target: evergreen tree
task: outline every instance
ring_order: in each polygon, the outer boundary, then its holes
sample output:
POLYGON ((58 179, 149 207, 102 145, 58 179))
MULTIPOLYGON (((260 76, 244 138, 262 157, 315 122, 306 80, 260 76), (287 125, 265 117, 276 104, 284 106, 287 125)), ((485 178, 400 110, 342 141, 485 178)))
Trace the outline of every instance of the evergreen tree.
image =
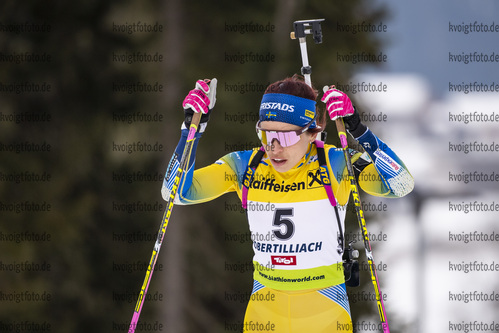
MULTIPOLYGON (((230 151, 250 148, 258 144, 254 126, 263 90, 269 83, 300 72, 301 62, 298 42, 289 39, 293 20, 323 18, 323 45, 308 43, 315 87, 346 81, 364 65, 338 62, 335 55, 361 51, 378 53, 384 42, 380 34, 339 32, 338 25, 354 25, 363 21, 377 24, 386 18, 386 10, 363 0, 341 2, 284 0, 243 3, 225 0, 214 3, 181 0, 106 2, 76 0, 71 2, 44 3, 7 1, 1 5, 0 16, 1 91, 0 106, 1 182, 0 260, 4 268, 0 290, 6 298, 0 304, 0 331, 26 321, 59 332, 103 332, 127 330, 165 204, 160 195, 163 173, 179 138, 179 128, 183 118, 181 101, 197 79, 216 77, 219 82, 215 110, 199 146, 196 163, 199 168, 209 164, 230 151), (31 300, 15 300, 30 294, 31 300), (17 266, 27 261, 30 265, 17 266)), ((175 207, 141 317, 141 323, 170 332, 229 332, 241 324, 252 283, 252 272, 244 268, 253 259, 247 224, 236 194, 229 194, 212 202, 194 207, 175 207)), ((374 303, 359 303, 352 306, 354 320, 364 312, 375 313, 374 303)), ((328 143, 336 143, 334 127, 330 123, 328 143)), ((357 225, 353 215, 346 224, 357 225)))

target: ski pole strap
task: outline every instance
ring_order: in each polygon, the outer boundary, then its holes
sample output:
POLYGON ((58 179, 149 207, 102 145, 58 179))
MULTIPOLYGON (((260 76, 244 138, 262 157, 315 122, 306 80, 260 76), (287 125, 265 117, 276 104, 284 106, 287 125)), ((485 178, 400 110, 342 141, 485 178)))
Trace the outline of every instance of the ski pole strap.
POLYGON ((321 180, 325 189, 330 202, 333 207, 336 207, 337 203, 335 199, 334 194, 332 190, 331 183, 328 170, 327 165, 325 154, 324 143, 323 141, 315 140, 315 144, 317 148, 317 154, 320 167, 320 174, 321 180))
POLYGON ((242 193, 242 207, 247 210, 247 201, 248 191, 254 177, 255 171, 257 167, 262 159, 264 154, 265 154, 265 150, 263 146, 262 146, 252 159, 245 172, 243 180, 242 193))

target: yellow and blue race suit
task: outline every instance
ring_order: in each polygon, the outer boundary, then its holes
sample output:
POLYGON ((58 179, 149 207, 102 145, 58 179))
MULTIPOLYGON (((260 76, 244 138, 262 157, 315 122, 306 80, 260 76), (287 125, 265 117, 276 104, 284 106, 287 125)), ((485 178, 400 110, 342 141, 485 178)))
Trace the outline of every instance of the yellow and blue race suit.
MULTIPOLYGON (((343 150, 330 145, 324 145, 328 171, 333 192, 339 207, 341 229, 335 218, 335 213, 321 180, 316 146, 312 144, 299 163, 289 171, 280 174, 273 168, 265 154, 256 169, 247 196, 247 214, 253 242, 254 285, 252 297, 248 305, 244 322, 246 332, 259 329, 264 323, 272 332, 352 332, 349 306, 345 288, 341 248, 338 241, 340 230, 344 230, 344 219, 350 192, 350 185, 343 150), (259 301, 259 295, 272 293, 271 301, 259 301), (259 237, 259 235, 271 235, 271 237, 259 237)), ((198 132, 187 170, 182 177, 175 202, 184 205, 206 202, 229 192, 236 192, 241 199, 243 178, 250 162, 259 149, 231 152, 207 167, 194 170, 194 159, 197 142, 201 136, 198 132)), ((404 196, 411 191, 414 185, 412 177, 399 157, 368 129, 357 140, 366 149, 364 154, 350 150, 351 160, 357 168, 358 183, 363 190, 372 195, 391 198, 404 196)), ((176 169, 185 144, 187 131, 183 130, 180 142, 170 162, 167 174, 162 189, 163 197, 168 199, 176 169)))

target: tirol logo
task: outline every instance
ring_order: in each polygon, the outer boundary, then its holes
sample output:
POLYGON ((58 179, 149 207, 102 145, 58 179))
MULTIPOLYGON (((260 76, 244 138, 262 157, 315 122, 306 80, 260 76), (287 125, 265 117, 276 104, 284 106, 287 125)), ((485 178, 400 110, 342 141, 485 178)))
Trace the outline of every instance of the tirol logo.
POLYGON ((296 265, 296 256, 271 256, 271 260, 273 265, 296 265))
POLYGON ((263 102, 265 103, 261 103, 260 110, 269 110, 267 109, 273 110, 277 109, 281 111, 295 112, 294 111, 294 105, 290 105, 285 103, 267 102, 263 102))

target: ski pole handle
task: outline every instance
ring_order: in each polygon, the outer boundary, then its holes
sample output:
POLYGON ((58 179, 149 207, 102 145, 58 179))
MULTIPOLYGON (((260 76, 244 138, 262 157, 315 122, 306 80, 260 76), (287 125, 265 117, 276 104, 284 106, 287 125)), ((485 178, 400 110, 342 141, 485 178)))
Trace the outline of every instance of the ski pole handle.
POLYGON ((201 117, 201 113, 199 112, 194 112, 191 122, 187 139, 187 141, 189 141, 193 140, 198 127, 200 122, 201 117))
POLYGON ((348 146, 346 131, 343 119, 341 118, 337 118, 335 121, 340 141, 342 148, 347 148, 348 146))

